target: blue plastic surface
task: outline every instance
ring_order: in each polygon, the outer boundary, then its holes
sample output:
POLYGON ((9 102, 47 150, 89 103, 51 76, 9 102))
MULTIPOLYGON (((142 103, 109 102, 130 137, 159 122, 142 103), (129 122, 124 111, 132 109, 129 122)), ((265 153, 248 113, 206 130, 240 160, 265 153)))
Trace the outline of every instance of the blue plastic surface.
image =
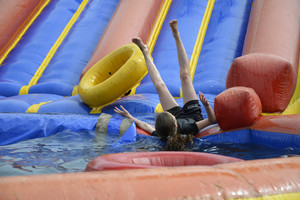
POLYGON ((127 144, 133 142, 135 142, 137 138, 137 131, 135 123, 133 122, 127 130, 120 138, 120 139, 112 145, 117 146, 124 144, 127 144))
POLYGON ((245 1, 235 0, 226 1, 222 0, 216 0, 214 6, 202 47, 195 72, 193 83, 196 90, 205 93, 213 94, 217 95, 225 90, 225 84, 228 71, 232 63, 235 58, 241 56, 246 32, 251 8, 252 1, 248 0, 245 1))
POLYGON ((98 116, 81 115, 71 114, 60 115, 52 114, 22 114, 12 113, 14 114, 6 113, 1 113, 0 118, 0 145, 5 145, 15 143, 20 141, 25 140, 42 137, 47 137, 53 134, 68 130, 75 132, 84 132, 95 131, 98 116))
POLYGON ((300 149, 300 135, 291 134, 274 132, 263 131, 247 129, 242 129, 244 130, 232 131, 223 133, 209 136, 205 136, 201 138, 202 140, 214 142, 226 143, 249 144, 262 144, 271 147, 280 149, 289 148, 295 148, 300 149))

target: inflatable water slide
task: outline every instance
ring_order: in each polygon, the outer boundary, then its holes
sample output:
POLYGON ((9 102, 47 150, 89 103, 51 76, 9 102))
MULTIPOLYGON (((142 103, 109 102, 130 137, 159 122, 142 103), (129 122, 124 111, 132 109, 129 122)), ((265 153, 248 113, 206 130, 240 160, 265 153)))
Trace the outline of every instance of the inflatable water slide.
MULTIPOLYGON (((176 48, 168 22, 177 18, 180 34, 190 60, 192 78, 195 89, 204 93, 216 113, 217 123, 199 132, 196 137, 204 140, 228 143, 245 143, 263 144, 278 148, 300 148, 300 82, 299 78, 300 20, 300 2, 296 0, 283 1, 277 0, 153 0, 149 1, 131 0, 9 0, 0 1, 0 143, 3 146, 37 138, 47 137, 66 130, 76 132, 95 131, 104 115, 110 117, 106 125, 119 130, 123 120, 115 115, 113 107, 123 105, 131 114, 151 123, 155 122, 145 116, 162 111, 158 96, 147 72, 141 52, 130 40, 134 37, 140 37, 148 45, 154 62, 174 98, 182 106, 182 98, 176 48)), ((0 177, 0 196, 6 199, 89 199, 94 198, 117 199, 203 199, 300 199, 300 157, 244 161, 239 159, 186 152, 146 152, 141 154, 109 154, 91 161, 86 168, 88 172, 44 175, 0 177)), ((135 127, 133 122, 121 137, 134 137, 142 133, 151 139, 153 136, 135 127)))

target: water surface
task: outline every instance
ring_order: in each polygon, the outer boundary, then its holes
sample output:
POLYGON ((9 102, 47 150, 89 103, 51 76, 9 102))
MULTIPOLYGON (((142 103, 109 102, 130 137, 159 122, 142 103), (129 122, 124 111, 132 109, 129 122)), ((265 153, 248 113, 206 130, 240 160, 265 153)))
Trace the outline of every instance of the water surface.
MULTIPOLYGON (((127 143, 118 143, 116 138, 111 138, 104 135, 99 135, 94 132, 86 132, 78 133, 65 131, 49 137, 33 139, 10 145, 0 146, 0 176, 30 175, 39 174, 67 173, 83 171, 89 161, 98 156, 111 153, 128 152, 138 152, 159 151, 163 150, 162 148, 163 142, 156 138, 142 135, 138 135, 135 141, 127 143)), ((295 156, 300 155, 300 150, 291 148, 281 149, 277 149, 262 145, 252 144, 215 143, 206 141, 200 139, 196 139, 192 148, 187 149, 187 151, 202 152, 217 154, 239 158, 247 160, 283 157, 295 156)))

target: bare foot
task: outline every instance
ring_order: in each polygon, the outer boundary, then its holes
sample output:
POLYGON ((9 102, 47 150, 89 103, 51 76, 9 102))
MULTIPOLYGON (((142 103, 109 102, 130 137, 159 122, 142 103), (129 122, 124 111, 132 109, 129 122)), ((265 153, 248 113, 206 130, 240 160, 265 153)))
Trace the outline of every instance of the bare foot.
POLYGON ((148 53, 148 46, 144 44, 142 40, 141 39, 137 37, 138 38, 133 38, 132 41, 134 43, 138 46, 143 53, 148 53))
POLYGON ((170 20, 169 24, 171 28, 173 35, 177 34, 178 33, 177 20, 176 19, 171 21, 170 20))

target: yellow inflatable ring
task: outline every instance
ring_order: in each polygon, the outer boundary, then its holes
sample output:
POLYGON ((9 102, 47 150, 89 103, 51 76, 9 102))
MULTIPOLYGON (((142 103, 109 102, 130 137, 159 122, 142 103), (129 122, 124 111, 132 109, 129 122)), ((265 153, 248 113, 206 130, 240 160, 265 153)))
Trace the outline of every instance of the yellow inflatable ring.
POLYGON ((139 82, 140 82, 147 72, 146 64, 142 53, 138 46, 132 43, 121 47, 108 55, 101 60, 88 70, 81 80, 78 87, 78 92, 80 96, 84 103, 90 106, 97 107, 106 105, 116 100, 122 96, 132 88, 139 82))

